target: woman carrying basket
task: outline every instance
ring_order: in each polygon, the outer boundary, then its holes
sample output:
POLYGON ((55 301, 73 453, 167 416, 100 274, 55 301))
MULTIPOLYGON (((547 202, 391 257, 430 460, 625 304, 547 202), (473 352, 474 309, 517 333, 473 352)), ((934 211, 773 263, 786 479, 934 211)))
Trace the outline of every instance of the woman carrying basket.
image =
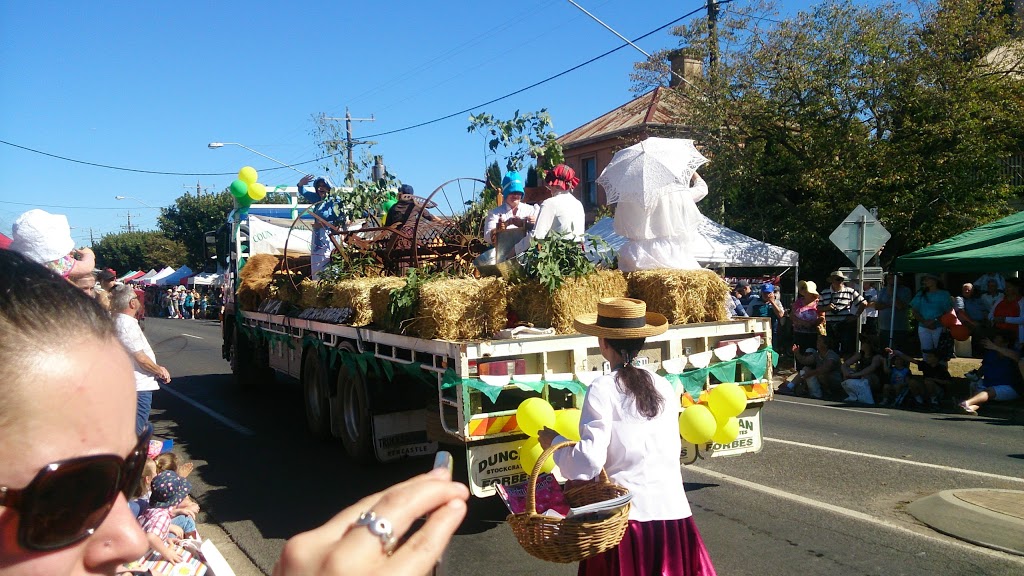
MULTIPOLYGON (((599 301, 597 314, 576 317, 575 326, 579 332, 597 337, 602 356, 613 366, 612 373, 595 379, 586 393, 580 424, 580 440, 574 447, 556 451, 553 456, 563 475, 570 480, 589 480, 597 477, 603 467, 611 481, 628 489, 632 494, 628 528, 619 546, 580 562, 579 574, 712 576, 716 573, 693 518, 684 490, 679 461, 681 446, 678 425, 678 396, 666 379, 644 368, 631 365, 647 338, 664 333, 669 325, 663 315, 646 311, 645 301, 626 298, 606 298, 599 301)), ((544 448, 567 440, 546 427, 538 435, 544 448)))

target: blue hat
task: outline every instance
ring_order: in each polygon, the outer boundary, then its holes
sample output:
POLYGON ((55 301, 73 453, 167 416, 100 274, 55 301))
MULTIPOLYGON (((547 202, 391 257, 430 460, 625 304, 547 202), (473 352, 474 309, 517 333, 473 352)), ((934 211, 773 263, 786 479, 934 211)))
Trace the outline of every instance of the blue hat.
POLYGON ((188 495, 191 489, 191 485, 189 481, 179 476, 175 471, 170 470, 166 470, 159 473, 154 479, 151 484, 151 494, 149 502, 151 508, 171 508, 181 503, 188 495))
POLYGON ((525 192, 523 180, 519 173, 515 171, 509 171, 502 180, 502 194, 508 194, 515 193, 524 194, 525 192))
POLYGON ((398 190, 399 194, 407 194, 412 195, 414 194, 414 190, 412 186, 407 184, 402 184, 398 190))
POLYGON ((775 291, 775 286, 771 283, 766 283, 762 285, 761 290, 763 292, 771 293, 775 291))

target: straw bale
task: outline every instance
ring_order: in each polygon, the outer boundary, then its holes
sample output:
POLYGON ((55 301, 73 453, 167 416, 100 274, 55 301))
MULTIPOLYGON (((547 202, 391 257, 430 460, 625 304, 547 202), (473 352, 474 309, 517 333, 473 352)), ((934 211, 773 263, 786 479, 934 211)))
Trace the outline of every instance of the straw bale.
POLYGON ((339 308, 350 307, 353 311, 353 318, 351 324, 355 326, 363 326, 380 322, 387 307, 387 295, 397 287, 404 285, 404 279, 393 277, 382 277, 380 278, 356 278, 341 280, 331 285, 330 306, 339 308), (382 308, 379 303, 381 291, 384 295, 382 308), (374 305, 374 296, 375 292, 378 303, 374 305))
POLYGON ((659 269, 626 273, 630 296, 645 301, 649 311, 655 311, 665 315, 671 324, 723 321, 729 319, 725 304, 729 288, 725 282, 713 271, 704 269, 696 270, 659 269))
POLYGON ((423 338, 457 341, 490 338, 496 331, 505 328, 507 321, 506 283, 498 278, 444 278, 425 282, 420 289, 417 309, 414 313, 415 321, 410 324, 408 331, 423 338))
POLYGON ((252 311, 257 310, 261 302, 271 297, 274 271, 279 263, 279 259, 273 255, 263 254, 250 256, 239 273, 240 283, 238 291, 238 303, 243 310, 252 311))
POLYGON ((300 295, 298 301, 298 306, 304 309, 321 307, 319 302, 322 289, 321 284, 308 278, 304 278, 299 285, 299 289, 300 295))
POLYGON ((274 255, 266 254, 257 254, 249 257, 239 274, 239 278, 243 283, 248 279, 264 278, 269 281, 280 263, 280 259, 274 255))
POLYGON ((576 316, 595 312, 598 299, 609 297, 625 297, 627 293, 627 281, 618 270, 599 270, 583 277, 565 279, 560 287, 549 296, 547 289, 538 282, 533 280, 511 287, 509 294, 509 307, 520 321, 528 322, 539 328, 553 327, 560 334, 576 333, 572 323, 576 316))

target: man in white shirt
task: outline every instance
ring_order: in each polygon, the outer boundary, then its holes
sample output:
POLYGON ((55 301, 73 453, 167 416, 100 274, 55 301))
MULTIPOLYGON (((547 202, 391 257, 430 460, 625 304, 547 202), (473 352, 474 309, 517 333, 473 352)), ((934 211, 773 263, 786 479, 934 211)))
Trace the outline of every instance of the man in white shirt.
POLYGON ((526 251, 530 245, 531 238, 544 239, 551 232, 569 236, 575 241, 583 241, 585 229, 585 211, 583 205, 572 193, 579 180, 572 169, 561 163, 556 168, 549 170, 545 178, 545 186, 553 195, 543 202, 533 231, 516 245, 515 252, 518 254, 526 251))
POLYGON ((167 369, 157 364, 153 350, 135 318, 138 308, 142 305, 131 286, 117 285, 111 292, 110 301, 118 339, 132 359, 137 393, 136 428, 137 433, 141 433, 148 423, 152 402, 152 392, 159 389, 159 382, 169 383, 171 378, 167 369))

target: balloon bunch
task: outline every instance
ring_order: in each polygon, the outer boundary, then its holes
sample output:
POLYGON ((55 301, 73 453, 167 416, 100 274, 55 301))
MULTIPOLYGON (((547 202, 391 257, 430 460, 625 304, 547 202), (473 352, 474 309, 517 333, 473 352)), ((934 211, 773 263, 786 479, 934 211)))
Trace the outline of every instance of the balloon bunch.
POLYGON ((255 201, 260 201, 265 197, 267 192, 265 186, 257 181, 258 177, 257 171, 250 166, 245 166, 238 172, 238 178, 230 184, 229 189, 236 202, 236 208, 246 209, 255 201))
MULTIPOLYGON (((548 402, 540 398, 529 398, 521 403, 517 409, 516 416, 519 428, 530 437, 518 448, 519 456, 519 463, 525 472, 531 473, 538 459, 543 452, 537 437, 540 430, 546 427, 554 429, 563 437, 576 441, 580 440, 579 427, 581 411, 577 409, 566 409, 555 411, 548 402)), ((542 472, 551 472, 555 466, 554 461, 549 459, 542 467, 542 472)))
POLYGON ((708 393, 707 405, 695 404, 684 409, 679 418, 680 435, 688 442, 699 445, 711 440, 718 444, 724 445, 733 442, 739 434, 738 416, 746 408, 746 396, 742 387, 734 383, 724 383, 717 386, 708 393))

